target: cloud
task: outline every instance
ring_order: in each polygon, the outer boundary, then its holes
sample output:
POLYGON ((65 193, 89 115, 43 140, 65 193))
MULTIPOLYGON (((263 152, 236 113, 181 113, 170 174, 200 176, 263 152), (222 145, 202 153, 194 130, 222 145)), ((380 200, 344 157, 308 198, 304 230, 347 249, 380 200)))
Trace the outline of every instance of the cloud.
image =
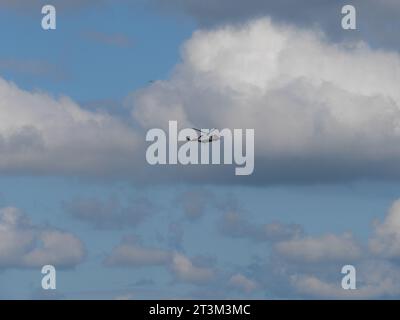
POLYGON ((254 281, 241 274, 234 274, 229 280, 229 284, 230 286, 246 293, 250 293, 257 289, 257 283, 254 281))
POLYGON ((27 215, 26 215, 18 209, 13 207, 0 208, 0 269, 9 268, 37 268, 49 264, 59 268, 71 268, 82 262, 86 254, 83 243, 75 236, 67 232, 52 228, 32 225, 27 215))
POLYGON ((148 217, 154 213, 155 209, 153 204, 147 198, 139 198, 132 201, 126 205, 122 204, 118 198, 114 197, 111 197, 107 200, 103 200, 92 198, 80 198, 64 203, 63 207, 70 216, 94 226, 95 227, 101 229, 119 229, 129 227, 135 227, 144 221, 148 217))
MULTIPOLYGON (((302 231, 294 236, 277 238, 271 241, 269 248, 265 248, 266 255, 252 257, 252 264, 245 266, 233 265, 233 272, 227 264, 223 268, 214 261, 207 261, 207 257, 200 256, 190 258, 181 252, 174 250, 154 248, 142 245, 138 240, 126 238, 116 247, 105 260, 105 264, 111 267, 127 267, 134 268, 155 266, 169 272, 175 282, 181 282, 196 285, 193 292, 187 295, 199 298, 209 297, 228 298, 236 295, 245 296, 282 298, 361 299, 394 298, 400 296, 400 270, 397 259, 391 254, 385 255, 372 251, 371 247, 358 242, 351 233, 337 234, 329 233, 315 236, 307 235, 302 231), (343 265, 353 265, 356 269, 356 290, 345 290, 340 286, 344 276, 341 272, 343 265)), ((392 205, 382 223, 375 224, 370 241, 378 236, 386 236, 387 230, 383 233, 377 231, 382 226, 393 224, 393 230, 397 229, 393 219, 393 214, 398 212, 399 199, 392 205)), ((251 225, 257 229, 260 225, 251 223, 242 218, 237 225, 251 225)), ((384 242, 397 241, 396 237, 388 237, 384 242)), ((246 234, 243 238, 259 241, 259 237, 252 238, 246 234)), ((391 253, 390 245, 388 252, 391 253)), ((390 244, 395 247, 395 243, 390 244)))
POLYGON ((172 258, 172 262, 171 263, 170 268, 178 280, 185 282, 193 283, 198 284, 206 283, 213 279, 215 275, 215 273, 213 269, 206 267, 199 267, 194 265, 188 258, 181 254, 175 253, 172 258))
POLYGON ((195 284, 201 284, 209 282, 214 276, 215 272, 212 268, 198 265, 196 264, 183 254, 173 251, 147 247, 140 244, 137 239, 129 238, 124 238, 121 243, 114 248, 104 261, 104 264, 109 267, 128 267, 132 268, 143 267, 163 267, 171 273, 175 280, 195 284))
POLYGON ((399 29, 398 17, 400 12, 400 3, 395 0, 384 0, 380 1, 368 0, 354 0, 350 2, 357 9, 357 31, 348 31, 342 30, 341 23, 342 16, 341 11, 343 6, 350 3, 345 0, 328 1, 330 0, 309 1, 287 0, 276 1, 272 0, 251 0, 244 2, 240 0, 223 0, 217 1, 207 0, 203 1, 191 0, 174 0, 170 1, 160 0, 151 0, 165 12, 181 12, 194 18, 203 26, 213 26, 228 23, 238 23, 261 16, 270 16, 276 21, 293 24, 303 28, 317 28, 324 31, 332 40, 364 40, 369 42, 373 45, 399 49, 399 42, 395 35, 395 30, 399 29))
POLYGON ((227 212, 222 217, 218 224, 218 227, 222 234, 235 238, 245 238, 253 241, 260 242, 266 241, 271 242, 281 241, 287 239, 298 238, 303 234, 303 230, 301 226, 296 224, 283 224, 279 222, 275 222, 264 224, 258 224, 252 223, 245 219, 239 214, 236 212, 227 212))
POLYGON ((391 259, 400 259, 400 199, 394 202, 389 210, 387 215, 381 223, 375 221, 374 228, 374 233, 369 242, 369 247, 372 253, 376 255, 391 259))
MULTIPOLYGON (((400 81, 400 57, 397 53, 371 49, 363 43, 331 44, 318 32, 277 24, 266 18, 234 26, 219 27, 211 30, 198 30, 182 47, 182 62, 176 66, 169 80, 156 82, 128 97, 126 104, 132 111, 133 119, 128 120, 99 111, 87 111, 67 97, 55 98, 40 92, 28 92, 0 78, 0 113, 6 115, 0 121, 0 150, 4 156, 0 161, 0 173, 71 175, 121 178, 143 183, 178 182, 221 184, 327 183, 349 181, 360 179, 398 179, 400 175, 400 94, 396 84, 400 81), (254 175, 247 177, 236 177, 229 166, 149 166, 145 160, 145 130, 156 127, 166 128, 169 120, 178 120, 180 127, 194 126, 224 128, 254 128, 256 136, 254 175)), ((201 205, 185 206, 185 212, 195 215, 202 211, 201 205)))
POLYGON ((144 247, 137 243, 136 244, 136 240, 129 238, 124 238, 122 242, 113 249, 110 255, 106 258, 104 262, 106 266, 135 267, 158 266, 162 266, 170 261, 170 253, 166 251, 158 249, 144 247))
POLYGON ((0 161, 0 172, 6 173, 29 174, 83 175, 89 176, 125 175, 135 167, 135 149, 138 145, 139 138, 133 130, 116 117, 100 112, 91 112, 83 109, 69 98, 63 97, 56 99, 42 92, 30 92, 20 89, 15 85, 0 78, 0 111, 3 116, 0 121, 0 150, 3 155, 0 161))
POLYGON ((375 221, 372 234, 368 240, 369 246, 364 246, 354 239, 353 235, 349 233, 338 235, 330 233, 319 236, 304 235, 293 239, 280 241, 272 245, 272 253, 267 261, 257 261, 249 267, 253 280, 275 297, 334 299, 363 299, 394 298, 400 296, 400 270, 398 262, 398 245, 400 240, 397 236, 397 219, 400 201, 395 200, 381 223, 375 221), (342 277, 341 270, 343 266, 350 264, 356 268, 356 290, 344 290, 341 285, 342 277))
POLYGON ((361 299, 388 298, 400 295, 399 284, 400 286, 400 271, 398 267, 384 261, 370 261, 357 268, 357 283, 362 284, 357 286, 357 290, 343 290, 339 281, 334 282, 325 280, 312 275, 295 275, 290 278, 291 283, 294 289, 300 294, 307 297, 323 299, 361 299))
MULTIPOLYGON (((349 181, 363 178, 376 179, 398 179, 400 154, 400 95, 397 85, 400 80, 400 57, 398 53, 372 49, 363 43, 332 44, 327 41, 321 33, 273 23, 270 19, 263 18, 236 26, 225 26, 210 30, 198 30, 182 47, 182 62, 176 66, 170 79, 156 82, 135 94, 131 99, 133 109, 132 116, 145 128, 159 127, 167 128, 168 120, 178 120, 180 127, 255 128, 255 170, 253 175, 246 178, 244 183, 297 183, 349 181)), ((220 167, 220 172, 207 172, 205 168, 199 176, 205 176, 213 182, 242 181, 237 177, 229 179, 220 167)))
POLYGON ((320 237, 306 237, 299 239, 288 240, 277 243, 274 248, 279 255, 291 261, 295 261, 305 263, 329 263, 337 261, 343 262, 350 261, 358 261, 362 256, 362 248, 353 238, 351 234, 336 235, 332 234, 328 234, 320 237))

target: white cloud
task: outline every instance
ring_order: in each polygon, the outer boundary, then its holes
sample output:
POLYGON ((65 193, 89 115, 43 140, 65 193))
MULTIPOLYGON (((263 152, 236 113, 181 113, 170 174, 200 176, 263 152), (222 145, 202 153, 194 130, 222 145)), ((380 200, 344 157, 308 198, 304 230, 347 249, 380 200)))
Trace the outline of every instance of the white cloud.
POLYGON ((4 156, 0 159, 0 172, 39 174, 115 176, 142 181, 168 181, 172 177, 180 176, 180 181, 256 183, 295 182, 325 182, 363 178, 400 178, 400 92, 397 85, 400 81, 400 58, 397 53, 373 50, 362 44, 341 45, 329 43, 320 33, 275 24, 266 18, 235 26, 227 26, 209 30, 197 31, 182 47, 182 63, 178 64, 169 80, 157 81, 145 89, 135 92, 127 104, 131 103, 133 120, 141 125, 140 129, 106 113, 87 111, 67 97, 56 99, 44 93, 26 91, 0 78, 0 150, 4 156), (178 120, 180 127, 254 128, 256 133, 255 158, 256 162, 254 175, 245 179, 234 178, 229 170, 220 166, 186 167, 152 167, 145 164, 144 130, 153 127, 167 128, 168 120, 178 120))
POLYGON ((246 293, 250 293, 254 291, 257 287, 257 283, 254 281, 239 273, 232 276, 229 280, 229 284, 230 286, 245 292, 246 293))
MULTIPOLYGON (((397 257, 397 249, 392 253, 391 247, 397 248, 395 242, 399 239, 391 236, 397 227, 396 220, 400 201, 395 201, 382 223, 376 225, 374 234, 370 240, 381 236, 379 244, 383 241, 384 245, 379 247, 382 252, 373 252, 376 257, 371 257, 368 247, 357 242, 351 233, 335 234, 330 233, 319 236, 313 236, 301 234, 284 239, 277 239, 273 242, 269 257, 266 261, 261 257, 255 257, 252 263, 248 265, 245 272, 229 273, 222 270, 202 257, 193 259, 180 252, 143 246, 136 240, 125 239, 120 245, 116 246, 105 261, 110 266, 116 267, 121 266, 136 268, 142 266, 157 266, 170 272, 175 281, 201 285, 200 296, 204 296, 208 292, 215 292, 234 290, 246 294, 264 293, 270 296, 286 298, 361 299, 384 298, 392 298, 400 295, 400 269, 397 261, 390 259, 397 257), (351 291, 342 289, 341 282, 344 276, 341 272, 343 265, 352 264, 356 269, 356 282, 357 290, 351 291), (386 249, 390 254, 384 255, 386 249)), ((258 230, 263 225, 251 224, 246 220, 240 218, 241 224, 247 224, 258 230)), ((245 236, 251 238, 249 231, 245 236)))
POLYGON ((297 296, 319 298, 328 298, 332 299, 339 298, 362 299, 393 297, 400 296, 400 269, 397 262, 400 257, 400 200, 395 200, 382 222, 375 222, 373 232, 369 240, 369 246, 363 246, 357 243, 351 234, 344 234, 340 235, 330 234, 319 236, 307 236, 276 243, 273 248, 275 260, 270 262, 274 264, 273 272, 279 277, 280 281, 288 281, 290 289, 294 291, 297 296), (355 265, 357 290, 343 290, 341 286, 341 280, 344 275, 340 273, 341 267, 346 264, 355 265))
POLYGON ((32 225, 28 217, 18 209, 13 207, 8 207, 0 209, 0 269, 7 268, 36 268, 48 264, 63 268, 73 267, 82 262, 85 256, 85 249, 83 243, 75 236, 70 233, 47 227, 43 227, 32 225))
POLYGON ((175 253, 172 258, 171 269, 177 278, 178 280, 186 282, 198 284, 205 283, 209 282, 215 275, 215 273, 213 269, 206 267, 200 267, 196 266, 185 256, 179 253, 175 253))
POLYGON ((106 114, 87 111, 81 108, 69 98, 63 97, 56 99, 44 93, 38 92, 30 92, 20 89, 15 85, 0 78, 0 112, 2 116, 0 120, 0 150, 2 154, 0 161, 0 171, 6 172, 50 174, 64 174, 103 175, 119 173, 125 173, 134 166, 134 156, 138 142, 138 137, 133 130, 116 118, 106 114))
POLYGON ((120 244, 116 246, 104 261, 106 266, 115 267, 129 267, 133 268, 151 266, 156 266, 165 268, 173 275, 176 280, 189 283, 198 284, 208 283, 215 275, 215 271, 211 268, 207 267, 199 266, 193 263, 189 258, 182 254, 177 252, 148 247, 146 247, 138 243, 137 239, 128 238, 124 238, 120 244))
POLYGON ((294 289, 299 293, 306 296, 322 299, 371 299, 381 297, 392 297, 400 294, 400 270, 395 266, 382 261, 367 261, 357 269, 357 286, 356 290, 346 290, 342 289, 340 280, 335 282, 322 279, 314 275, 294 275, 290 277, 290 281, 294 289))
MULTIPOLYGON (((182 63, 177 65, 170 79, 157 82, 135 94, 133 116, 144 128, 155 127, 167 128, 168 120, 178 120, 181 126, 245 128, 254 128, 256 133, 256 170, 254 179, 266 183, 278 180, 309 181, 349 180, 364 177, 374 178, 399 177, 400 143, 400 92, 397 87, 400 80, 400 57, 397 53, 371 49, 362 43, 344 44, 331 44, 319 33, 274 24, 268 19, 260 19, 234 27, 229 26, 195 32, 191 39, 184 44, 182 51, 182 63)), ((210 179, 222 178, 217 175, 210 179)))
POLYGON ((166 251, 158 249, 145 247, 135 242, 137 241, 133 239, 125 238, 120 244, 115 247, 111 253, 104 262, 108 266, 140 267, 149 266, 163 266, 170 261, 170 253, 166 251))
POLYGON ((370 240, 369 245, 370 249, 372 253, 386 258, 400 258, 400 199, 394 202, 389 210, 387 215, 384 220, 380 223, 376 222, 374 226, 374 233, 370 240))
POLYGON ((288 240, 277 243, 274 248, 279 255, 289 260, 310 263, 317 263, 337 261, 347 261, 354 262, 362 257, 362 248, 356 243, 351 234, 336 235, 332 234, 328 234, 320 237, 306 237, 299 239, 288 240))

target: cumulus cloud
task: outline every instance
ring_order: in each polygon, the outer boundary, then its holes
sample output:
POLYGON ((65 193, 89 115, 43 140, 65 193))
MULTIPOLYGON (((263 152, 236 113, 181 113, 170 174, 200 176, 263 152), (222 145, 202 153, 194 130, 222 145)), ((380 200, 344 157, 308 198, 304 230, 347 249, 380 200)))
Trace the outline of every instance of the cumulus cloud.
MULTIPOLYGON (((391 248, 396 248, 397 237, 391 237, 391 233, 396 229, 395 219, 400 201, 396 200, 381 223, 375 224, 369 247, 358 242, 351 233, 337 234, 330 233, 317 236, 308 235, 303 232, 287 237, 279 237, 273 240, 267 257, 254 257, 253 262, 241 271, 230 272, 225 267, 224 271, 212 261, 207 261, 206 257, 198 257, 190 258, 179 251, 144 246, 134 239, 126 239, 114 249, 105 261, 106 265, 114 267, 124 266, 134 268, 146 266, 156 266, 168 271, 175 281, 200 285, 201 290, 194 294, 198 297, 218 294, 220 298, 233 290, 237 293, 246 295, 263 294, 269 297, 292 298, 355 299, 392 298, 400 295, 400 269, 396 258, 391 248), (356 290, 344 290, 341 285, 343 275, 341 271, 343 266, 350 264, 356 268, 356 290), (384 248, 379 241, 379 253, 371 243, 372 239, 376 241, 378 237, 384 238, 384 248), (388 230, 388 226, 393 224, 393 228, 388 230), (388 254, 383 254, 387 250, 388 254)), ((261 226, 242 219, 237 225, 250 225, 254 227, 261 226)), ((242 237, 251 239, 250 235, 239 233, 242 237)))
POLYGON ((131 268, 155 266, 162 267, 169 271, 175 279, 175 280, 195 284, 201 284, 209 282, 214 276, 215 272, 212 268, 200 265, 194 262, 184 255, 175 251, 165 250, 150 247, 146 247, 142 245, 135 239, 127 237, 123 239, 121 243, 114 248, 104 261, 104 265, 111 267, 131 267, 131 268))
MULTIPOLYGON (((397 84, 400 80, 400 57, 397 53, 374 50, 362 43, 331 44, 318 32, 297 29, 293 27, 276 24, 267 18, 263 18, 236 26, 225 26, 210 30, 197 31, 183 46, 181 63, 177 65, 170 79, 156 82, 133 95, 133 117, 145 128, 158 127, 167 128, 168 120, 178 120, 181 127, 194 126, 225 128, 255 128, 256 142, 255 148, 256 162, 254 175, 246 180, 261 183, 284 182, 318 182, 352 180, 359 178, 399 178, 400 138, 400 95, 397 84)), ((220 181, 227 178, 224 174, 209 175, 209 180, 220 181)))
POLYGON ((0 121, 0 149, 2 156, 0 162, 0 171, 14 173, 92 175, 125 174, 134 166, 134 153, 139 139, 132 129, 116 118, 104 113, 86 111, 66 96, 56 99, 44 93, 38 92, 30 92, 20 89, 14 84, 0 78, 0 111, 3 116, 0 121))
POLYGON ((382 222, 375 222, 374 227, 374 233, 370 240, 369 245, 370 249, 373 254, 381 256, 387 258, 400 259, 400 200, 396 200, 392 205, 387 214, 385 218, 382 222))
POLYGON ((170 267, 172 271, 178 280, 185 282, 193 283, 197 284, 206 283, 211 280, 216 275, 213 269, 206 267, 200 267, 193 264, 193 262, 183 255, 178 253, 175 253, 172 258, 172 261, 170 267))
POLYGON ((243 275, 239 273, 234 275, 229 279, 229 285, 234 288, 244 292, 246 293, 250 293, 254 291, 257 287, 257 283, 254 281, 243 275))
POLYGON ((331 299, 358 299, 391 298, 400 296, 400 269, 398 264, 399 252, 398 221, 400 201, 396 200, 389 209, 382 222, 374 222, 373 231, 368 242, 370 246, 364 246, 354 239, 353 234, 345 233, 340 235, 328 234, 317 236, 304 235, 298 238, 280 241, 272 246, 271 260, 266 263, 257 263, 252 266, 254 280, 278 292, 284 287, 283 296, 331 299), (348 264, 353 265, 356 270, 357 290, 342 290, 341 281, 344 275, 340 272, 342 267, 348 264), (269 270, 272 275, 266 282, 265 278, 265 270, 269 270))
POLYGON ((295 291, 303 296, 322 299, 371 299, 398 296, 400 292, 399 288, 400 284, 400 271, 397 266, 391 264, 384 261, 369 261, 362 264, 357 270, 357 281, 358 285, 356 290, 343 290, 339 281, 334 282, 320 278, 314 275, 294 275, 290 277, 290 281, 295 291))
POLYGON ((130 238, 125 238, 121 243, 114 248, 109 256, 104 261, 105 265, 110 266, 136 267, 155 266, 162 266, 169 262, 171 258, 170 252, 163 250, 152 248, 145 247, 137 243, 137 240, 130 238))
MULTIPOLYGON (((182 60, 168 80, 155 82, 151 85, 134 93, 125 103, 132 108, 132 125, 106 113, 85 110, 67 97, 54 98, 44 93, 24 91, 11 83, 0 79, 0 111, 4 116, 0 122, 0 149, 4 155, 0 161, 0 171, 10 173, 91 175, 100 176, 110 175, 139 181, 164 182, 179 176, 179 181, 205 183, 298 183, 348 181, 362 178, 379 179, 398 179, 400 175, 400 109, 400 94, 396 84, 400 82, 400 57, 397 53, 371 49, 363 43, 331 44, 320 33, 277 24, 265 18, 238 25, 198 31, 182 47, 182 60), (254 128, 256 135, 254 175, 247 177, 237 177, 225 166, 148 166, 145 160, 145 130, 155 127, 166 128, 169 120, 179 120, 179 127, 254 128)), ((195 215, 202 211, 200 206, 185 207, 195 215)))
POLYGON ((222 217, 218 224, 218 228, 224 235, 235 238, 245 238, 259 242, 266 241, 273 242, 296 238, 300 237, 303 233, 303 230, 301 226, 296 224, 283 224, 279 222, 275 222, 264 224, 260 224, 252 223, 245 219, 239 214, 236 212, 227 212, 222 217))
POLYGON ((127 227, 134 227, 138 225, 148 217, 154 213, 155 209, 153 204, 146 198, 140 198, 133 200, 126 205, 122 204, 118 198, 114 197, 111 197, 106 200, 102 200, 94 198, 80 198, 64 203, 63 207, 69 215, 79 220, 83 221, 100 229, 119 229, 127 227))
POLYGON ((71 268, 82 262, 85 256, 85 249, 83 244, 75 235, 53 228, 36 226, 31 223, 27 215, 18 209, 13 207, 0 208, 0 268, 34 268, 41 267, 48 264, 61 268, 71 268))
POLYGON ((277 243, 274 248, 275 250, 280 256, 293 261, 308 263, 328 263, 336 261, 340 261, 344 262, 349 261, 355 262, 362 257, 362 248, 353 238, 351 234, 336 235, 334 234, 329 234, 319 237, 305 237, 300 239, 288 240, 277 243))

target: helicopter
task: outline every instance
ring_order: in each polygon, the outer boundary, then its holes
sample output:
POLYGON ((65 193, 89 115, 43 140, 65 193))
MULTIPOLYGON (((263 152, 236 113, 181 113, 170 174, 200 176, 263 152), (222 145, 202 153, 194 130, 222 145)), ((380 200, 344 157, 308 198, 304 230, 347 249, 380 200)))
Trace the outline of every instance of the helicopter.
POLYGON ((187 136, 186 139, 188 142, 191 141, 196 141, 200 143, 210 143, 214 141, 220 140, 220 135, 217 133, 212 133, 216 131, 216 129, 214 128, 210 130, 206 130, 202 129, 192 128, 194 130, 198 133, 198 137, 196 138, 191 138, 187 136))

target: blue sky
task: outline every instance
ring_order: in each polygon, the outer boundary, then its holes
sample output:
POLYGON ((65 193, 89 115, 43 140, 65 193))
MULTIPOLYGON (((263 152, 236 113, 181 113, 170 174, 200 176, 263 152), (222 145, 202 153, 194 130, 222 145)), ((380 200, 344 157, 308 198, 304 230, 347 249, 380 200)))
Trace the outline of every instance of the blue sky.
MULTIPOLYGON (((4 158, 0 163, 0 251, 0 299, 64 298, 69 299, 246 298, 399 298, 400 290, 380 285, 388 278, 395 284, 400 280, 400 234, 396 233, 398 188, 397 118, 400 101, 393 81, 400 78, 399 42, 390 36, 397 23, 389 19, 400 6, 390 1, 384 2, 368 25, 359 17, 361 31, 340 30, 340 6, 304 4, 303 9, 296 11, 296 5, 284 9, 269 2, 251 1, 240 11, 241 4, 172 1, 169 8, 156 0, 149 4, 141 1, 95 4, 90 1, 78 1, 65 11, 61 1, 55 31, 41 30, 41 1, 32 1, 24 10, 6 1, 0 3, 0 79, 0 98, 1 148, 4 158), (252 177, 240 179, 219 168, 154 168, 144 163, 145 130, 154 127, 162 127, 176 116, 187 121, 181 125, 254 127, 256 131, 256 170, 252 177), (359 267, 359 292, 349 295, 340 288, 340 270, 345 263, 359 267), (57 267, 57 291, 47 292, 41 289, 41 265, 47 261, 57 267), (271 49, 281 45, 282 56, 270 56, 271 49), (386 17, 387 28, 376 31, 376 26, 386 17), (43 138, 50 150, 43 149, 36 134, 43 138), (45 238, 50 231, 59 241, 45 238)), ((356 7, 362 12, 375 9, 374 4, 368 1, 356 7)))
POLYGON ((41 77, 34 77, 9 71, 4 72, 4 77, 14 81, 24 88, 45 90, 55 94, 67 95, 78 101, 107 100, 121 100, 131 91, 147 85, 148 81, 165 78, 178 59, 180 44, 191 35, 196 25, 191 19, 182 17, 178 18, 162 15, 148 9, 139 4, 135 4, 130 11, 123 6, 109 5, 102 9, 84 10, 76 13, 68 12, 60 14, 56 33, 46 33, 40 28, 41 18, 36 14, 20 15, 8 10, 2 10, 2 37, 7 43, 2 50, 3 59, 12 59, 26 61, 37 61, 51 65, 53 69, 41 77), (126 45, 108 45, 95 38, 94 34, 102 34, 109 37, 121 35, 126 39, 126 45), (7 26, 13 26, 11 32, 7 26))

